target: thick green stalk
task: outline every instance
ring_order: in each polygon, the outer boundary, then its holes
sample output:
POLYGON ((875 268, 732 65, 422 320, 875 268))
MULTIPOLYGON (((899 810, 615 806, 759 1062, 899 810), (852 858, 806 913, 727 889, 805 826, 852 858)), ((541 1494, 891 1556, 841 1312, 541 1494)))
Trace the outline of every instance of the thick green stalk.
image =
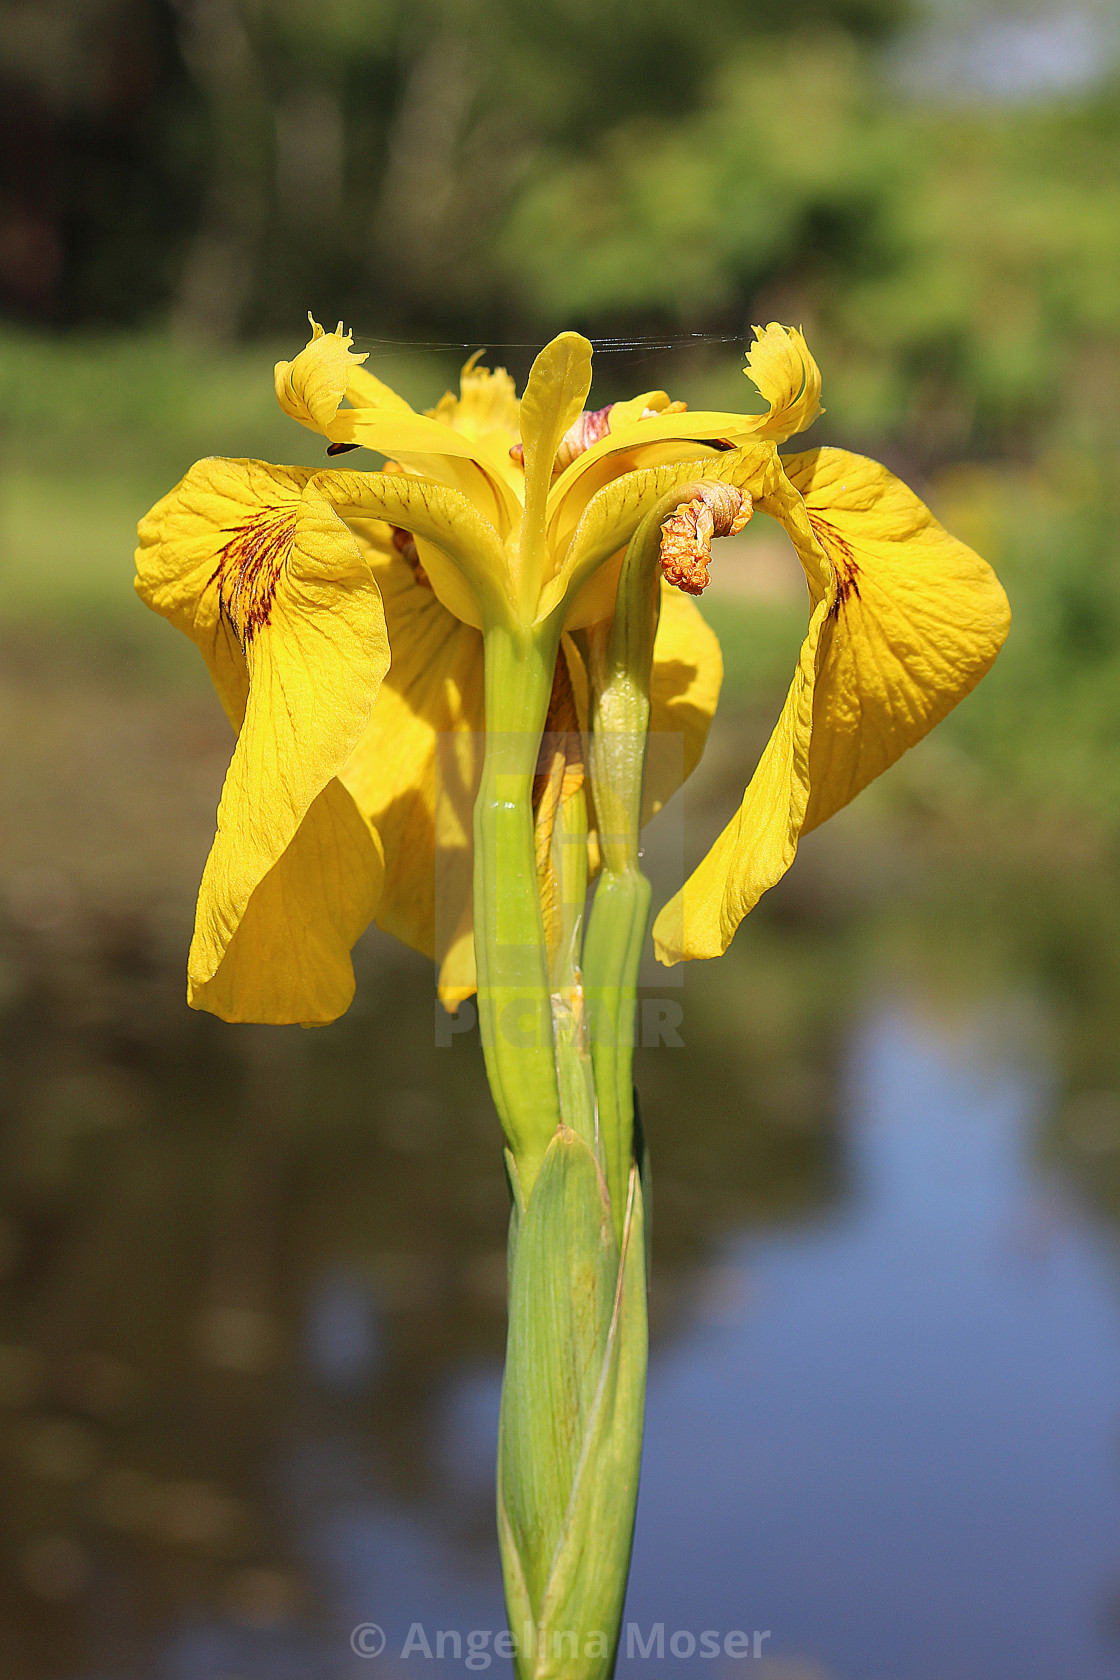
POLYGON ((526 1194, 535 1179, 561 1117, 552 1024, 551 986, 538 891, 533 829, 532 786, 555 667, 556 642, 506 624, 496 624, 485 631, 486 748, 481 783, 474 814, 474 917, 480 1027, 488 1077, 499 1116, 526 1194))
POLYGON ((613 1671, 628 1576, 639 1477, 648 1344, 642 1183, 636 1165, 630 1170, 619 1244, 602 1171, 585 1140, 563 1125, 557 1131, 527 1202, 514 1173, 510 1242, 510 1309, 499 1440, 498 1519, 508 1611, 519 1680, 608 1680, 613 1671))
POLYGON ((558 635, 501 627, 485 633, 487 747, 475 818, 475 930, 480 1012, 488 1074, 509 1144, 507 1162, 513 1202, 509 1247, 510 1311, 499 1448, 498 1523, 519 1680, 609 1680, 613 1665, 628 1574, 640 1460, 647 1344, 642 1184, 635 1168, 624 1186, 617 1220, 608 1195, 584 1010, 579 951, 587 873, 587 807, 578 756, 569 730, 539 745, 555 668, 558 635), (534 831, 533 774, 544 784, 534 831))

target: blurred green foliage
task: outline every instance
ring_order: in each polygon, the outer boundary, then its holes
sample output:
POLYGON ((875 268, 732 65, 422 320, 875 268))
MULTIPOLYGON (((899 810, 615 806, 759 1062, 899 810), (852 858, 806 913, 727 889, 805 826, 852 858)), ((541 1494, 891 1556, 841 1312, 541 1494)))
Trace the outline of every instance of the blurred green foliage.
POLYGON ((898 22, 905 0, 807 0, 794 13, 776 0, 696 0, 687 10, 669 0, 537 0, 252 0, 3 0, 0 4, 0 147, 5 185, 0 195, 0 295, 40 320, 137 322, 168 306, 186 328, 218 336, 288 327, 309 302, 409 328, 434 321, 487 327, 520 309, 520 276, 496 258, 494 235, 543 146, 579 157, 612 124, 655 113, 688 113, 703 104, 713 63, 746 43, 824 26, 867 40, 898 22))
MULTIPOLYGON (((118 627, 154 650, 163 630, 134 609, 127 583, 135 519, 202 453, 231 453, 319 463, 322 447, 275 412, 268 368, 302 343, 304 309, 354 325, 380 374, 423 405, 454 379, 459 340, 490 344, 523 377, 531 343, 558 326, 675 343, 597 359, 597 401, 660 383, 696 404, 749 405, 740 356, 750 320, 802 322, 823 369, 827 412, 810 437, 879 454, 996 565, 1012 596, 1016 627, 994 673, 894 783, 941 808, 978 796, 1088 814, 1111 831, 1120 804, 1120 176, 1120 82, 1034 101, 966 103, 909 96, 888 51, 911 15, 901 0, 818 0, 794 10, 771 1, 551 0, 532 8, 494 0, 0 0, 0 350, 0 618, 118 627)), ((730 696, 768 716, 784 683, 801 611, 790 599, 713 592, 705 604, 726 646, 730 696)))

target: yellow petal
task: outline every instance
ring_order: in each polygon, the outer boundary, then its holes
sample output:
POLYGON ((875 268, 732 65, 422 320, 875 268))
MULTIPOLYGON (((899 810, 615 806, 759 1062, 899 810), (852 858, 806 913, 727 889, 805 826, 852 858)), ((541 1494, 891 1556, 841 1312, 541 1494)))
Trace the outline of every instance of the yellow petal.
POLYGON ((499 434, 506 451, 520 440, 519 407, 514 381, 504 368, 490 369, 476 365, 480 352, 466 363, 461 372, 459 397, 448 391, 431 412, 433 418, 475 440, 499 434))
POLYGON ((800 331, 771 322, 766 328, 755 327, 756 339, 747 354, 745 372, 768 404, 769 411, 759 425, 757 435, 781 442, 808 428, 823 411, 820 403, 821 381, 820 371, 800 331))
POLYGON ((829 563, 815 540, 802 499, 790 484, 774 454, 751 492, 755 506, 780 521, 791 537, 809 581, 813 610, 783 711, 746 790, 741 808, 686 883, 657 916, 653 929, 656 954, 666 964, 693 957, 712 957, 725 950, 740 922, 759 899, 786 872, 794 857, 809 798, 809 753, 818 645, 835 584, 829 563))
POLYGON ((212 979, 191 984, 190 1002, 229 1021, 298 1021, 305 1025, 331 1022, 347 1010, 356 988, 348 952, 375 916, 384 870, 381 844, 338 779, 331 780, 310 806, 291 842, 252 894, 212 979))
POLYGON ((377 407, 401 414, 411 414, 415 412, 406 400, 376 377, 367 367, 359 366, 356 360, 350 366, 347 393, 348 400, 354 405, 377 407))
POLYGON ((806 569, 813 606, 809 627, 783 713, 755 771, 740 810, 683 888, 659 916, 653 932, 660 960, 721 954, 747 912, 790 866, 801 833, 831 815, 914 744, 968 693, 992 663, 1008 629, 1007 599, 990 569, 975 553, 946 533, 915 495, 878 464, 839 450, 818 450, 784 461, 796 500, 784 506, 780 489, 758 503, 785 523, 806 569))
POLYGON ((633 398, 617 402, 612 405, 608 419, 608 429, 612 431, 621 430, 640 421, 647 410, 660 411, 668 406, 669 398, 666 392, 658 390, 644 392, 633 398))
MULTIPOLYGON (((510 489, 519 510, 524 483, 523 467, 511 457, 510 450, 520 441, 519 405, 513 380, 504 368, 492 370, 476 365, 479 353, 462 368, 459 397, 448 391, 430 413, 431 417, 484 447, 487 473, 500 478, 510 489)), ((502 524, 502 534, 506 535, 516 522, 516 517, 502 524)), ((499 509, 499 524, 503 518, 499 509)))
POLYGON ((691 599, 663 581, 659 622, 654 645, 650 695, 651 701, 650 734, 643 797, 643 824, 660 809, 699 763, 718 701, 723 675, 723 662, 718 640, 691 599))
POLYGON ((355 371, 367 357, 351 352, 352 334, 344 333, 341 321, 334 332, 327 333, 309 316, 314 336, 292 362, 280 361, 275 364, 274 375, 276 395, 282 409, 309 429, 325 434, 345 395, 355 371))
POLYGON ((219 807, 216 837, 204 872, 188 969, 191 1001, 240 1019, 314 1021, 353 989, 347 937, 376 894, 377 844, 356 839, 355 815, 342 806, 345 834, 334 840, 324 827, 342 792, 320 799, 353 749, 369 717, 390 658, 380 595, 355 541, 305 473, 255 462, 201 461, 141 524, 137 587, 148 603, 178 624, 200 645, 239 733, 219 807), (298 950, 298 934, 321 916, 315 954, 264 976, 238 955, 228 983, 219 975, 256 892, 265 886, 244 949, 298 950), (348 880, 363 857, 372 878, 348 890, 349 913, 327 894, 321 875, 334 847, 348 858, 348 880), (301 841, 292 862, 266 883, 299 833, 301 841), (304 835, 300 833, 314 805, 317 811, 304 835))
POLYGON ((837 573, 839 592, 822 634, 810 766, 811 794, 805 827, 812 828, 837 811, 939 722, 976 684, 990 667, 1006 636, 1011 618, 1006 596, 990 567, 964 544, 946 532, 918 497, 878 463, 838 449, 819 449, 783 460, 789 479, 803 497, 815 535, 837 573))
POLYGON ((313 335, 305 349, 292 361, 275 364, 275 392, 283 411, 334 443, 353 443, 396 458, 406 467, 430 479, 445 482, 466 494, 505 535, 520 519, 520 503, 510 483, 509 445, 463 435, 441 421, 415 413, 407 402, 362 366, 368 356, 351 352, 352 337, 340 327, 328 334, 312 320, 313 335), (346 397, 353 407, 339 407, 346 397))
POLYGON ((717 956, 726 948, 743 918, 760 898, 787 871, 794 858, 808 798, 808 750, 810 741, 815 647, 826 608, 823 600, 815 611, 794 678, 777 725, 754 773, 738 813, 682 888, 657 916, 653 929, 656 955, 666 965, 688 958, 717 956))
POLYGON ((520 405, 520 429, 524 452, 524 514, 520 550, 524 581, 534 607, 536 594, 546 574, 545 519, 555 457, 564 434, 582 410, 591 384, 591 344, 578 333, 564 333, 549 343, 535 358, 520 405))
POLYGON ((406 562, 390 547, 385 527, 357 522, 355 531, 381 590, 394 658, 371 719, 340 777, 385 847, 385 879, 376 920, 387 932, 446 965, 441 994, 451 1006, 475 990, 471 902, 473 863, 472 809, 481 770, 484 722, 482 636, 449 613, 430 589, 418 583, 406 562))

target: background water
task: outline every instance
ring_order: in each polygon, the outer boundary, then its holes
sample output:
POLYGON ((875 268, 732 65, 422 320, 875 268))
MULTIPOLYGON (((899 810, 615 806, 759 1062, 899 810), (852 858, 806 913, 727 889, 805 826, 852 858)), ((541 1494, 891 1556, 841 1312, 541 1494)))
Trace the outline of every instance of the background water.
MULTIPOLYGON (((1111 899, 1078 861, 1041 879, 993 878, 855 813, 806 846, 797 868, 720 964, 696 966, 662 995, 680 1006, 680 1046, 641 1049, 637 1069, 654 1162, 653 1338, 645 1458, 621 1673, 754 1673, 768 1680, 1040 1680, 1120 1674, 1120 1292, 1112 1214, 1120 1146, 1111 899)), ((9 1127, 0 1167, 3 1251, 0 1437, 5 1513, 0 1649, 5 1674, 65 1680, 271 1680, 463 1670, 475 1630, 474 1670, 509 1671, 492 1646, 504 1622, 491 1493, 504 1325, 505 1192, 495 1123, 472 1038, 434 1047, 430 970, 375 936, 362 943, 355 1009, 330 1030, 230 1029, 182 1010, 180 962, 190 897, 124 926, 59 874, 19 875, 4 920, 9 1127), (355 1654, 352 1632, 368 1622, 385 1635, 378 1656, 355 1654)), ((684 821, 649 853, 652 870, 699 844, 719 802, 726 736, 719 736, 684 821)))

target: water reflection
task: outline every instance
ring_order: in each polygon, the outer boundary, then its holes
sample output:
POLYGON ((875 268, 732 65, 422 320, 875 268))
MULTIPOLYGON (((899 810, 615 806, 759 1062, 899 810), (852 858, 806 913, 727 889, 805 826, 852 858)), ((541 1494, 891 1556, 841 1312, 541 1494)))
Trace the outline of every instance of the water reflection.
POLYGON ((854 1192, 844 1209, 810 1227, 730 1244, 723 1264, 740 1286, 731 1319, 695 1331, 658 1360, 651 1386, 647 1456, 628 1614, 645 1627, 770 1629, 772 1657, 810 1661, 847 1680, 897 1674, 911 1680, 1047 1680, 1059 1673, 1086 1679, 1120 1672, 1102 1626, 1120 1562, 1120 1323, 1113 1249, 1060 1193, 1030 1171, 1031 1140, 1050 1093, 1033 1056, 993 1061, 991 1020, 955 1036, 893 1006, 865 1021, 849 1050, 844 1113, 854 1192))
MULTIPOLYGON (((359 1002, 330 1030, 229 1029, 183 1009, 180 961, 190 903, 156 917, 107 918, 97 905, 46 919, 11 914, 0 929, 12 989, 0 1026, 6 1077, 0 1171, 0 1465, 5 1491, 0 1671, 17 1676, 184 1676, 370 1673, 348 1647, 355 1621, 397 1618, 403 1606, 496 1629, 502 1615, 493 1519, 494 1432, 504 1329, 504 1247, 508 1206, 497 1129, 476 1043, 457 1035, 446 1049, 425 1038, 433 1007, 430 967, 374 937, 362 947, 359 1002)), ((658 1335, 664 1340, 688 1326, 720 1232, 822 1206, 837 1190, 825 1036, 805 1063, 800 989, 776 984, 767 1020, 737 1041, 717 1008, 700 1006, 690 1040, 649 1083, 648 1126, 660 1154, 658 1335)))
MULTIPOLYGON (((414 1673, 398 1656, 410 1620, 462 1630, 502 1626, 491 1486, 504 1312, 505 1192, 495 1120, 474 1043, 434 1047, 430 969, 375 938, 361 946, 359 998, 347 1018, 324 1031, 230 1029, 184 1010, 181 958, 228 743, 173 693, 145 708, 51 683, 66 798, 28 797, 0 842, 0 1673, 15 1680, 248 1680, 414 1673), (371 1619, 393 1637, 376 1662, 350 1652, 350 1628, 371 1619), (98 777, 104 807, 81 804, 94 736, 121 779, 98 777), (122 751, 119 710, 144 750, 122 751), (57 819, 81 809, 79 837, 57 819)), ((638 1077, 655 1164, 653 1360, 647 1457, 629 1616, 644 1628, 770 1631, 763 1659, 664 1658, 670 1672, 834 1680, 1011 1680, 1120 1673, 1108 1632, 1120 1586, 1120 1300, 1109 1236, 1120 1209, 1120 1077, 1114 1028, 1120 996, 1120 896, 1082 866, 986 888, 977 870, 942 860, 930 871, 898 832, 864 818, 865 802, 818 837, 720 965, 692 965, 683 992, 683 1048, 639 1051, 638 1077), (985 1008, 1028 976, 1046 1001, 1038 1014, 985 1008), (865 998, 906 992, 943 1003, 869 1008, 865 998)), ((687 820, 693 839, 726 817, 719 736, 687 820)))

